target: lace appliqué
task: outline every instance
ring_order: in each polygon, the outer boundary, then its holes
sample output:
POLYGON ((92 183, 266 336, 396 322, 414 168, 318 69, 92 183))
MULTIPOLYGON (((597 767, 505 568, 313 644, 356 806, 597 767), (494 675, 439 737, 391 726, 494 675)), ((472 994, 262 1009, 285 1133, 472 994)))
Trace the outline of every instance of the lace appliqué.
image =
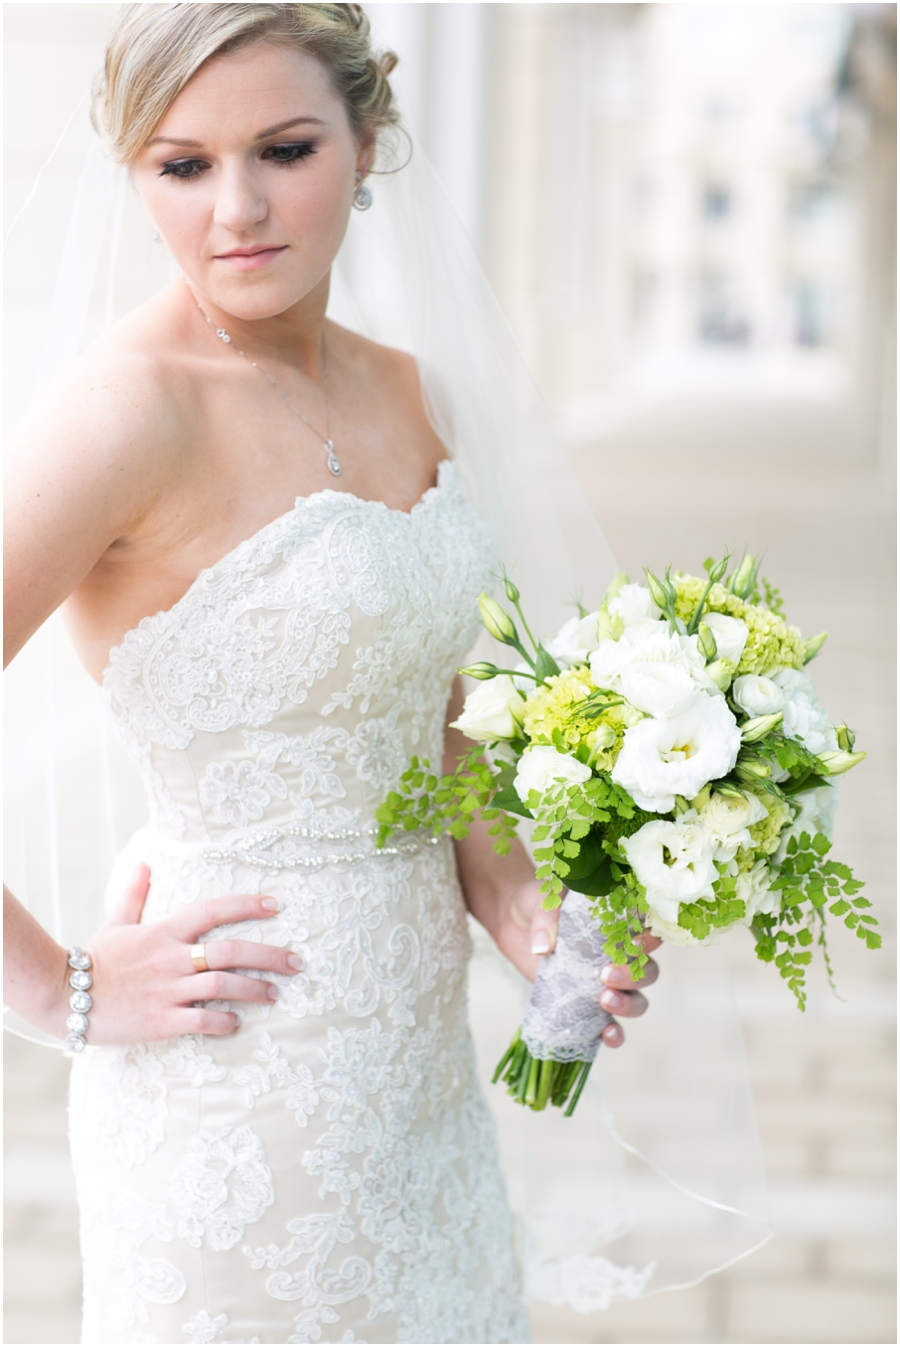
POLYGON ((248 1127, 242 1126, 231 1130, 226 1127, 215 1133, 203 1133, 192 1141, 189 1153, 173 1172, 170 1191, 172 1203, 177 1213, 177 1234, 198 1249, 205 1238, 210 1248, 219 1251, 231 1249, 243 1235, 245 1225, 259 1220, 275 1199, 271 1170, 266 1163, 261 1139, 248 1127))

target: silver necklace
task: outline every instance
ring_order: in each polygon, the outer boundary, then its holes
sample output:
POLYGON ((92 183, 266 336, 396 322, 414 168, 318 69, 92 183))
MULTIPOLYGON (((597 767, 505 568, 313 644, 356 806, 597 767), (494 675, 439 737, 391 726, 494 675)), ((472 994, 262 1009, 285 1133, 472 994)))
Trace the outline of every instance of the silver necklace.
POLYGON ((341 475, 342 469, 341 464, 334 451, 334 444, 330 436, 330 424, 325 335, 323 327, 321 348, 326 424, 326 435, 322 435, 268 373, 254 360, 233 343, 233 339, 224 328, 216 327, 191 291, 200 312, 209 326, 215 331, 217 337, 226 345, 232 345, 233 349, 265 377, 268 382, 287 405, 323 442, 328 470, 336 477, 341 475))

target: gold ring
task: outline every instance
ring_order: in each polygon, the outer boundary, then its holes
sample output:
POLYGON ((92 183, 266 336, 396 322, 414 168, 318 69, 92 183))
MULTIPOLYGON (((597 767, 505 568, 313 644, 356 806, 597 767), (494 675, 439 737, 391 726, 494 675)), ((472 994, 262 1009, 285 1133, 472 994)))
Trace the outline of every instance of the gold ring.
POLYGON ((190 952, 195 971, 200 972, 210 971, 206 958, 206 946, 203 944, 194 944, 191 948, 190 952))

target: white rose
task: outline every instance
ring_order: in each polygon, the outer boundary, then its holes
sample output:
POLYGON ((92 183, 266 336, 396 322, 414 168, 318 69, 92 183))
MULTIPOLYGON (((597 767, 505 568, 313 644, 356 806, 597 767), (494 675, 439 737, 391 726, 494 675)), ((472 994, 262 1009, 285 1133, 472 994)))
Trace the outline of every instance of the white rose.
POLYGON ((812 678, 802 670, 786 669, 774 674, 771 681, 782 691, 784 698, 782 730, 786 737, 799 739, 813 754, 837 749, 837 739, 826 712, 818 700, 812 678))
POLYGON ((612 779, 625 788, 641 808, 661 813, 674 809, 676 793, 690 800, 710 781, 725 776, 735 765, 741 741, 735 718, 722 697, 711 697, 701 692, 696 694, 687 710, 669 720, 646 719, 626 730, 621 751, 611 773, 612 779))
POLYGON ((522 755, 513 785, 520 799, 526 804, 531 791, 535 790, 542 795, 560 781, 566 784, 582 783, 592 777, 591 769, 568 754, 559 753, 554 747, 538 745, 529 749, 522 755))
POLYGON ((731 694, 736 704, 750 717, 774 714, 783 709, 785 698, 781 688, 770 678, 758 675, 748 674, 736 678, 732 684, 731 694))
POLYGON ((587 663, 589 655, 598 646, 599 611, 582 618, 574 617, 565 623, 555 638, 546 645, 546 649, 561 666, 570 666, 587 663))
POLYGON ((749 827, 767 817, 767 811, 761 800, 753 794, 742 797, 714 793, 706 804, 700 808, 700 816, 714 839, 716 862, 731 862, 740 847, 748 847, 752 845, 749 827))
POLYGON ((735 896, 745 904, 745 915, 741 923, 749 927, 755 915, 759 913, 770 915, 775 911, 780 900, 780 891, 772 891, 770 887, 773 877, 765 860, 759 859, 750 870, 738 876, 736 885, 735 896))
POLYGON ((483 742, 499 739, 509 739, 517 736, 518 726, 512 710, 523 706, 523 701, 509 675, 499 675, 492 679, 481 683, 467 695, 462 715, 452 724, 470 739, 483 742))
POLYGON ((775 863, 780 865, 787 853, 787 845, 790 838, 799 836, 805 831, 812 839, 818 831, 830 839, 833 835, 834 817, 837 805, 838 790, 836 783, 822 786, 815 789, 803 792, 793 797, 793 803, 798 809, 792 824, 782 832, 777 849, 773 857, 775 863))
POLYGON ((624 585, 619 591, 615 598, 608 603, 607 609, 611 617, 620 617, 625 628, 650 620, 657 621, 662 617, 659 610, 653 602, 648 587, 635 583, 624 585))
POLYGON ((717 658, 730 659, 736 666, 739 662, 749 635, 748 627, 744 620, 715 612, 707 612, 702 619, 707 625, 715 638, 717 647, 717 658))
POLYGON ((674 821, 662 820, 649 822, 629 837, 623 838, 620 845, 641 884, 646 888, 648 905, 665 921, 677 924, 679 903, 714 897, 712 885, 717 876, 713 858, 713 840, 707 828, 692 810, 674 821))

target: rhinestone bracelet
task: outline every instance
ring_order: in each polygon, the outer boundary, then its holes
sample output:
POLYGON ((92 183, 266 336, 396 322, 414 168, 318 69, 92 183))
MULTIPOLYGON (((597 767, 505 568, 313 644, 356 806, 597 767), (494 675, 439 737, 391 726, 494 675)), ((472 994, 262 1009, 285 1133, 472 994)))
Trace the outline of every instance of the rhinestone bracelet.
POLYGON ((89 991, 93 981, 90 971, 92 964, 91 955, 76 946, 67 950, 69 968, 74 970, 68 979, 73 990, 69 998, 71 1011, 66 1020, 67 1037, 64 1042, 64 1055, 75 1056, 83 1052, 86 1047, 86 1034, 89 1026, 88 1013, 93 1003, 89 991))

